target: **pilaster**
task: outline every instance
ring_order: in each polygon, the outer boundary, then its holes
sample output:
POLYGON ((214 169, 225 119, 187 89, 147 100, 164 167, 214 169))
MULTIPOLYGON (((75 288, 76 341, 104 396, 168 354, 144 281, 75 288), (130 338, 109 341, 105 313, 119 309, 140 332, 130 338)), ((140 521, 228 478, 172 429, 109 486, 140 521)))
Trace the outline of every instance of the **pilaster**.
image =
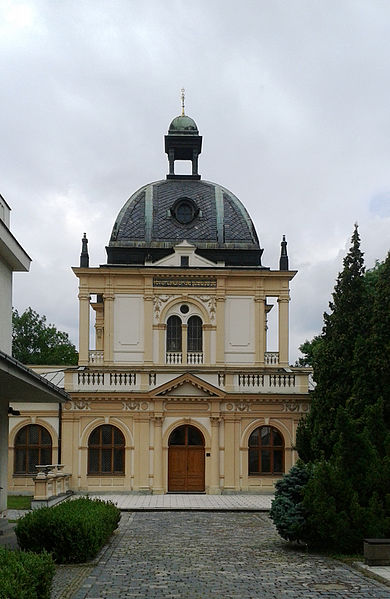
POLYGON ((162 425, 163 417, 160 415, 155 415, 154 420, 154 467, 153 490, 153 494, 163 494, 163 483, 162 479, 163 461, 162 434, 162 425))
POLYGON ((90 294, 85 290, 80 289, 79 296, 78 294, 79 302, 79 365, 88 365, 89 361, 89 338, 90 316, 90 294))
POLYGON ((220 416, 210 416, 211 426, 211 468, 210 479, 209 494, 221 494, 220 483, 220 466, 219 443, 219 430, 220 416))
POLYGON ((289 297, 282 296, 278 298, 278 302, 279 332, 279 366, 289 366, 289 297))
POLYGON ((112 363, 113 359, 113 321, 114 301, 114 297, 113 293, 105 293, 103 297, 104 301, 104 364, 108 364, 112 363))

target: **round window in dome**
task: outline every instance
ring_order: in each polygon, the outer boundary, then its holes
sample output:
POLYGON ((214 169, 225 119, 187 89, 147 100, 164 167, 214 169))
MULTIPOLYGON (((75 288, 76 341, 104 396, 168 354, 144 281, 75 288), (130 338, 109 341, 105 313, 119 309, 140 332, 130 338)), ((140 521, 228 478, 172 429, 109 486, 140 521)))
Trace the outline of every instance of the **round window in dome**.
POLYGON ((189 198, 181 198, 176 201, 171 211, 172 214, 175 218, 180 224, 188 224, 192 222, 197 215, 199 211, 195 203, 189 198))

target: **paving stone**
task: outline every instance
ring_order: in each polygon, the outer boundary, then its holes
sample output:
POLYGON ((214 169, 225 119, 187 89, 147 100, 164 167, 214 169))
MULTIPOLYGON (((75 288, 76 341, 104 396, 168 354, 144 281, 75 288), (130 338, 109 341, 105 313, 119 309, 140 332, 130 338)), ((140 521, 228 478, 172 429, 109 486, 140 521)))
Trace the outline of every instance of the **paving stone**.
MULTIPOLYGON (((145 599, 255 599, 371 599, 390 599, 390 588, 366 577, 341 563, 292 548, 279 538, 267 514, 248 512, 140 512, 123 514, 119 529, 101 555, 98 564, 89 572, 79 589, 65 596, 70 599, 127 599, 141 597, 145 599)), ((58 593, 55 599, 64 599, 58 593)))

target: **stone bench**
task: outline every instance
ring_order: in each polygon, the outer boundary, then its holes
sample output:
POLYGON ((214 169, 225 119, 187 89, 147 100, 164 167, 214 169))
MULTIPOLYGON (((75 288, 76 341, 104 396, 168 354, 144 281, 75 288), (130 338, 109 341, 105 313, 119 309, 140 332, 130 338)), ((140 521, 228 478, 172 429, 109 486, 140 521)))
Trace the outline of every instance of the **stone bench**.
POLYGON ((364 553, 365 563, 369 566, 385 566, 390 565, 390 539, 378 539, 374 538, 372 539, 364 539, 364 553))

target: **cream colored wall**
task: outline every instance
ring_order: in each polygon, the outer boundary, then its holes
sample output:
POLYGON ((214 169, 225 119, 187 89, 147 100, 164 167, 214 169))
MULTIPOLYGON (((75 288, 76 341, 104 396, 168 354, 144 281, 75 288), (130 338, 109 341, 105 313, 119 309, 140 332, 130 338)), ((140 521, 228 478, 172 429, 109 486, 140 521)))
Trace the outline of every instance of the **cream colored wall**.
MULTIPOLYGON (((267 296, 278 299, 275 308, 278 312, 278 348, 281 366, 288 365, 289 326, 288 317, 289 295, 289 282, 296 272, 254 270, 249 271, 217 270, 210 267, 204 270, 180 269, 176 272, 162 266, 158 268, 139 268, 114 270, 96 269, 73 269, 80 280, 80 365, 88 365, 89 321, 89 304, 88 297, 92 294, 100 294, 104 297, 103 324, 99 328, 104 336, 104 364, 165 364, 165 329, 168 316, 177 312, 181 302, 193 303, 200 312, 204 325, 205 362, 211 365, 234 364, 263 365, 266 345, 265 332, 265 304, 267 296), (191 276, 203 276, 211 282, 209 287, 155 286, 152 278, 156 276, 173 281, 175 276, 190 280, 191 276)), ((96 349, 101 348, 97 339, 96 349)))
POLYGON ((112 335, 114 347, 113 350, 113 359, 115 363, 143 363, 144 359, 144 301, 142 295, 121 294, 117 293, 115 295, 113 311, 114 316, 113 321, 114 330, 112 335))
POLYGON ((0 350, 10 355, 12 351, 12 272, 8 265, 4 264, 0 258, 0 290, 1 288, 0 297, 0 350))

